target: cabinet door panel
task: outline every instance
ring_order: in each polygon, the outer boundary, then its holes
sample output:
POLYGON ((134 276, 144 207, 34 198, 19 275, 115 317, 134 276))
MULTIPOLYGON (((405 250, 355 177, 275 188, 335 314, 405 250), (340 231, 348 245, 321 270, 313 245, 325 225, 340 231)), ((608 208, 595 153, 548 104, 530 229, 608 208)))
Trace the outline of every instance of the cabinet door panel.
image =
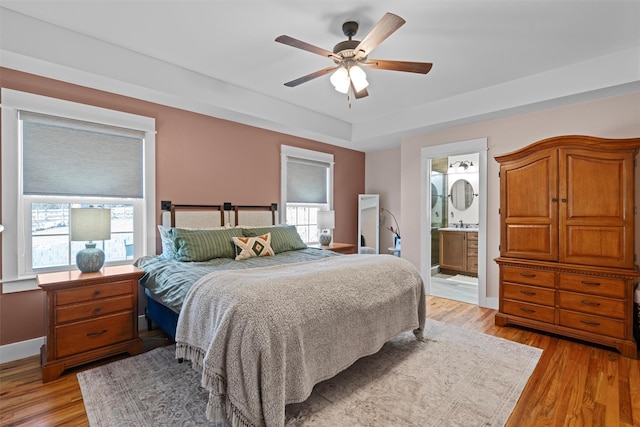
POLYGON ((501 212, 503 229, 501 235, 501 256, 545 260, 557 260, 558 255, 557 204, 557 165, 558 159, 556 150, 547 150, 525 158, 503 164, 500 169, 501 179, 501 212))
POLYGON ((450 231, 440 231, 440 268, 464 271, 466 268, 467 251, 466 246, 466 232, 450 231))
POLYGON ((563 232, 560 248, 560 261, 571 263, 599 266, 633 268, 633 239, 626 238, 633 234, 633 205, 627 201, 633 200, 633 181, 628 178, 633 176, 633 152, 606 152, 575 149, 560 149, 560 228, 563 232))

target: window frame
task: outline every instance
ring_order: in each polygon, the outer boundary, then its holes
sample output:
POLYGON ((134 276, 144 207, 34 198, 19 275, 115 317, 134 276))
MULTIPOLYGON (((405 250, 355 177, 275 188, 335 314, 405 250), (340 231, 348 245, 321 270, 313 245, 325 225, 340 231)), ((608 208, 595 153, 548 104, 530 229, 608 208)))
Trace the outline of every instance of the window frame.
MULTIPOLYGON (((18 111, 23 110, 120 127, 139 130, 145 133, 143 145, 144 195, 139 209, 134 220, 134 240, 135 250, 134 257, 153 254, 155 250, 155 119, 119 111, 9 89, 1 87, 2 105, 2 219, 5 229, 1 235, 3 244, 2 259, 2 293, 7 293, 38 289, 34 279, 37 273, 25 265, 25 252, 31 250, 30 227, 31 221, 26 221, 25 216, 30 214, 31 196, 22 195, 22 142, 18 111), (7 248, 16 248, 15 252, 7 248)), ((47 200, 58 200, 62 203, 88 203, 89 198, 69 197, 46 197, 47 200)), ((47 271, 76 269, 75 265, 65 267, 47 271)), ((100 203, 115 200, 111 198, 103 198, 100 203)), ((134 199, 126 199, 126 204, 134 204, 134 199)))
MULTIPOLYGON (((334 184, 334 154, 327 153, 285 145, 281 145, 281 182, 280 223, 287 224, 287 167, 288 157, 325 163, 329 165, 328 181, 327 186, 327 202, 326 209, 333 210, 334 184)), ((317 203, 291 203, 297 207, 306 207, 319 209, 317 203)), ((308 244, 316 244, 317 242, 304 242, 308 244)), ((333 234, 333 230, 330 230, 331 234, 333 234)))

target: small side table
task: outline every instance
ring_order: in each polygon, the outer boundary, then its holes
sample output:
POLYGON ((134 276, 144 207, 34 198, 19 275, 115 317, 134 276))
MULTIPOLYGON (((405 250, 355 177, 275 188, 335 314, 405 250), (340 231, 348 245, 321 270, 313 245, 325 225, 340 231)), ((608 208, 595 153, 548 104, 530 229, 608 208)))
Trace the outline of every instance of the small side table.
POLYGON ((122 353, 137 354, 142 352, 142 342, 138 335, 137 314, 138 279, 143 275, 143 271, 131 265, 104 267, 101 271, 93 273, 83 273, 77 270, 37 275, 37 283, 46 293, 46 342, 41 351, 43 382, 49 382, 59 377, 62 373, 66 369, 122 353))
POLYGON ((316 245, 310 245, 310 247, 314 247, 332 251, 343 254, 354 254, 356 250, 355 244, 341 243, 334 242, 328 246, 316 245))

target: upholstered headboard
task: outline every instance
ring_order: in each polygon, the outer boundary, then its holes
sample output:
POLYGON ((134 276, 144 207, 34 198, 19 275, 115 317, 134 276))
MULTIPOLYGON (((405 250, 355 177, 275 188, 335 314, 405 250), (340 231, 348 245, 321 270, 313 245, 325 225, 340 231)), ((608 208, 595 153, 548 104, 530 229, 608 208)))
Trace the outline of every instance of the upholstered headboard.
POLYGON ((161 205, 163 211, 162 216, 162 224, 166 227, 205 228, 242 225, 243 226, 265 226, 278 224, 277 206, 276 202, 270 205, 234 205, 228 202, 221 205, 194 205, 174 204, 169 201, 163 201, 161 205))

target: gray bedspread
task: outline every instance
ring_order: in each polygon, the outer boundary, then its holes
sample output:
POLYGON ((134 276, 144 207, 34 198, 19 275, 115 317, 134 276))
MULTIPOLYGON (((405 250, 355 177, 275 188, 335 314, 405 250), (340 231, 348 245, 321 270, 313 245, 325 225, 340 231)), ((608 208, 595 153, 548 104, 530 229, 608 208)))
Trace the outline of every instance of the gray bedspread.
POLYGON ((202 277, 214 271, 227 270, 235 270, 257 268, 283 264, 288 264, 311 261, 339 255, 331 251, 314 248, 282 252, 275 256, 267 257, 256 257, 238 261, 227 258, 218 258, 203 262, 181 262, 174 259, 168 259, 158 256, 140 258, 135 262, 136 266, 143 269, 145 273, 139 282, 148 289, 151 297, 177 313, 179 313, 185 297, 194 283, 202 277))
POLYGON ((191 360, 194 368, 202 373, 202 384, 210 393, 207 417, 217 423, 247 426, 284 426, 285 404, 304 401, 317 383, 334 376, 360 358, 377 352, 385 342, 403 331, 413 330, 417 337, 421 337, 426 315, 425 298, 422 280, 414 266, 406 260, 388 255, 349 255, 296 264, 238 271, 219 271, 206 276, 193 285, 184 302, 177 329, 176 339, 177 347, 176 356, 191 360))

